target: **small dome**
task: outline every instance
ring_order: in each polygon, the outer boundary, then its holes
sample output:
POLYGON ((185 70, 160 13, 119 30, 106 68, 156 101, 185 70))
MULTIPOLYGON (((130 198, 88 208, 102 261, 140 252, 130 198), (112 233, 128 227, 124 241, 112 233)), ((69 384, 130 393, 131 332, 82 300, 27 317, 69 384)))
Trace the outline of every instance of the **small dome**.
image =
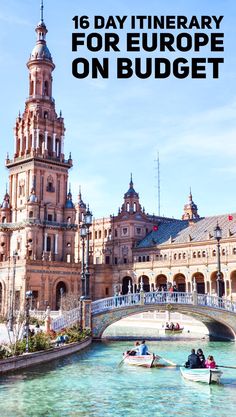
POLYGON ((31 52, 30 60, 39 59, 47 59, 52 60, 52 57, 50 52, 46 44, 44 43, 37 43, 33 49, 32 54, 31 52))
POLYGON ((124 198, 135 197, 139 198, 139 196, 137 192, 135 191, 133 187, 132 175, 131 173, 131 178, 129 186, 129 190, 125 193, 124 198))
POLYGON ((6 209, 10 208, 10 197, 8 193, 6 192, 5 196, 4 197, 3 202, 1 206, 2 209, 6 209))
POLYGON ((65 206, 65 208, 74 208, 74 205, 72 201, 72 194, 70 190, 69 191, 67 195, 67 198, 65 206))
POLYGON ((71 200, 67 200, 65 206, 65 208, 74 208, 74 205, 72 201, 71 200))

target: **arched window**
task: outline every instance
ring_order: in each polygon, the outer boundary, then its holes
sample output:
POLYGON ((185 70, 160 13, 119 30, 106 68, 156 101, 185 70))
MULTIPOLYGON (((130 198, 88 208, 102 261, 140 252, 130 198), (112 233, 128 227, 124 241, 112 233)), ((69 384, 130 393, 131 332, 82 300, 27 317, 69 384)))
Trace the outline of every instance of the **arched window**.
POLYGON ((196 252, 193 252, 193 258, 196 258, 196 252))
POLYGON ((198 258, 202 257, 201 256, 201 251, 198 251, 198 258))
POLYGON ((202 253, 202 257, 206 257, 206 252, 204 250, 202 253))
POLYGON ((67 292, 66 284, 63 282, 61 281, 57 284, 56 289, 56 309, 59 310, 62 305, 63 299, 65 296, 67 292))
POLYGON ((183 259, 186 259, 186 253, 184 251, 183 255, 183 259))
POLYGON ((33 95, 34 91, 34 81, 32 81, 34 80, 30 81, 30 95, 33 95))
POLYGON ((107 230, 105 228, 104 235, 106 239, 107 236, 107 230))
POLYGON ((174 256, 174 260, 178 259, 177 258, 177 254, 175 252, 174 256))
POLYGON ((49 96, 49 94, 48 81, 45 81, 44 84, 44 88, 43 95, 48 96, 49 96))
POLYGON ((97 239, 97 231, 95 231, 95 239, 97 239))
POLYGON ((49 252, 51 251, 51 237, 49 236, 47 236, 46 245, 46 251, 49 252))
POLYGON ((2 223, 6 223, 6 217, 4 215, 2 218, 2 223))
POLYGON ((66 257, 66 262, 69 263, 71 262, 71 254, 67 254, 66 257))
POLYGON ((215 257, 216 255, 216 250, 213 250, 212 252, 212 256, 215 257))
POLYGON ((226 255, 226 251, 223 247, 222 251, 222 255, 225 256, 226 255))
POLYGON ((142 260, 141 256, 138 257, 138 262, 141 262, 142 260))
POLYGON ((102 235, 102 233, 100 229, 98 233, 99 239, 101 239, 102 235))
POLYGON ((182 258, 182 254, 180 252, 178 255, 178 259, 181 259, 182 258))
POLYGON ((134 202, 133 207, 133 211, 136 212, 137 210, 137 206, 136 202, 134 202))
POLYGON ((126 211, 129 211, 130 209, 130 205, 129 201, 126 205, 126 211))
POLYGON ((33 211, 30 211, 29 214, 29 218, 33 218, 33 211))
POLYGON ((233 254, 236 254, 236 248, 233 248, 233 254))

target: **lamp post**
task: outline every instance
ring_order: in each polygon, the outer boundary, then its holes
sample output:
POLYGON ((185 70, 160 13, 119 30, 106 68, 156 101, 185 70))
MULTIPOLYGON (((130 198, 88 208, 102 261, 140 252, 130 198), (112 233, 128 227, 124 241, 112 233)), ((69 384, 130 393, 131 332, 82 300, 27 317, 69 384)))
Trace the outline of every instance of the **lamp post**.
POLYGON ((12 287, 10 293, 11 293, 10 302, 10 306, 9 325, 9 330, 12 331, 13 331, 14 314, 15 294, 15 283, 16 265, 16 261, 18 254, 16 250, 13 253, 13 272, 12 283, 12 287))
POLYGON ((30 308, 30 300, 32 300, 33 292, 31 291, 26 291, 26 326, 25 324, 26 330, 26 353, 30 352, 29 351, 29 322, 30 316, 29 312, 30 308))
POLYGON ((89 229, 92 224, 92 214, 89 209, 89 206, 84 216, 84 225, 86 229, 87 236, 86 249, 86 256, 85 271, 84 276, 85 274, 85 298, 88 299, 90 298, 90 285, 89 280, 90 280, 89 261, 89 229))
POLYGON ((217 241, 217 280, 216 278, 217 284, 217 295, 220 299, 222 297, 223 293, 223 288, 222 283, 223 285, 222 278, 221 270, 220 251, 220 241, 222 237, 222 230, 217 221, 217 225, 215 229, 214 230, 214 237, 217 241))
POLYGON ((82 250, 81 269, 81 298, 84 298, 85 296, 85 238, 87 234, 87 229, 85 225, 83 224, 80 228, 80 235, 82 242, 82 250))

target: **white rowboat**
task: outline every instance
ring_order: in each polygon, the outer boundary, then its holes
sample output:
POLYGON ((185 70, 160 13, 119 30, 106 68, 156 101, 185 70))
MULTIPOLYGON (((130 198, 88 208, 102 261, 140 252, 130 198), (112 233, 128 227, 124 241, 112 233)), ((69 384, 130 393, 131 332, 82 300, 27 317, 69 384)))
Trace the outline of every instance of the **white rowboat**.
POLYGON ((156 365, 156 363, 160 360, 159 356, 155 356, 154 354, 150 355, 144 355, 140 356, 136 355, 129 355, 124 353, 123 355, 123 359, 124 363, 130 365, 141 366, 145 367, 150 368, 156 365))
POLYGON ((217 369, 199 368, 195 369, 191 369, 183 367, 180 367, 180 369, 182 376, 186 379, 196 382, 201 382, 209 384, 214 383, 220 383, 220 379, 223 372, 217 369))

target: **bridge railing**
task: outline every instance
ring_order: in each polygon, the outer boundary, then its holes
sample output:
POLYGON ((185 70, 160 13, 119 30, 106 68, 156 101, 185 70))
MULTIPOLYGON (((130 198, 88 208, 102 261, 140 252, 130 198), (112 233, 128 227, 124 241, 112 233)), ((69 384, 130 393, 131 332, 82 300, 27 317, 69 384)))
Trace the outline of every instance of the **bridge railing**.
POLYGON ((119 295, 112 297, 104 299, 99 300, 92 302, 92 314, 95 314, 104 311, 122 307, 136 305, 140 304, 140 293, 130 293, 132 294, 123 295, 119 295))
POLYGON ((92 314, 96 314, 107 311, 119 308, 137 305, 170 304, 174 304, 195 305, 203 306, 225 310, 236 313, 236 303, 230 301, 224 298, 219 298, 216 296, 211 296, 207 294, 201 294, 181 292, 166 292, 160 291, 162 292, 134 293, 124 295, 120 295, 104 299, 99 300, 92 302, 92 314))
POLYGON ((58 331, 62 329, 63 328, 69 327, 76 323, 80 321, 80 315, 81 317, 80 311, 80 307, 78 307, 72 310, 68 311, 67 311, 62 315, 51 321, 51 329, 55 331, 58 331))
POLYGON ((178 292, 172 292, 174 293, 168 292, 164 292, 160 291, 162 292, 152 292, 144 293, 144 304, 165 304, 172 303, 189 304, 193 304, 193 297, 192 293, 178 292))
POLYGON ((206 306, 214 308, 218 308, 220 309, 229 311, 234 312, 236 313, 236 303, 224 298, 225 297, 220 298, 216 296, 211 296, 207 294, 198 294, 197 299, 197 304, 202 306, 206 306))

